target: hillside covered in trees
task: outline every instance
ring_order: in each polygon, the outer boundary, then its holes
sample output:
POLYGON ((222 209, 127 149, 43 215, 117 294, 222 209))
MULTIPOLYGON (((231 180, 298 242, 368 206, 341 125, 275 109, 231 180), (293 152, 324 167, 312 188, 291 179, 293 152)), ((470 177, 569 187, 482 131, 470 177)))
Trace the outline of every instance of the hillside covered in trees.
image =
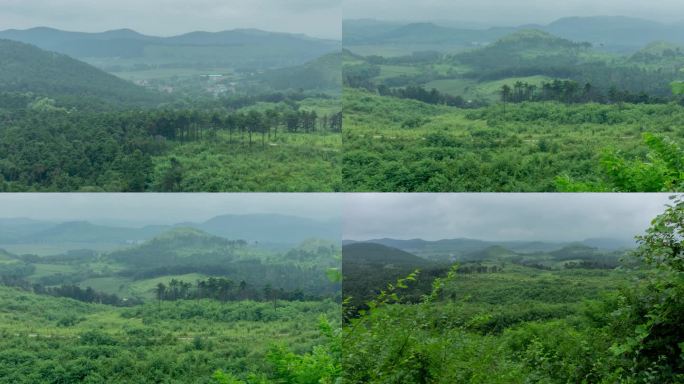
MULTIPOLYGON (((344 180, 347 191, 669 191, 681 189, 681 141, 679 117, 683 109, 679 85, 684 73, 684 51, 674 42, 652 42, 629 52, 616 53, 582 40, 570 40, 539 29, 515 29, 488 42, 461 49, 414 50, 400 55, 383 54, 383 47, 394 48, 403 37, 366 43, 377 48, 379 54, 361 54, 364 45, 353 39, 345 47, 343 58, 345 129, 344 180)), ((414 26, 409 34, 435 43, 448 36, 459 37, 460 31, 443 27, 414 26)))
MULTIPOLYGON (((0 70, 0 190, 13 191, 332 191, 341 189, 339 152, 342 119, 339 101, 339 61, 333 53, 307 64, 304 59, 293 63, 304 67, 243 71, 234 78, 208 72, 191 74, 189 78, 172 76, 160 82, 142 79, 127 81, 70 57, 14 41, 2 40, 0 70)), ((279 38, 266 34, 257 34, 259 41, 279 38)), ((46 42, 54 31, 47 30, 40 34, 46 42)), ((308 46, 303 42, 300 51, 308 46)))
POLYGON ((14 101, 24 108, 31 102, 36 109, 43 103, 46 108, 57 102, 62 105, 75 106, 88 108, 91 103, 97 105, 101 103, 132 106, 153 106, 163 101, 163 96, 125 81, 65 55, 44 51, 34 46, 9 40, 0 40, 0 87, 4 96, 1 106, 5 108, 12 105, 12 100, 4 100, 13 96, 14 101), (31 99, 27 92, 44 98, 31 99), (26 96, 22 104, 21 96, 26 96))
POLYGON ((0 382, 24 383, 99 382, 105 380, 115 383, 147 382, 190 383, 232 383, 331 382, 340 376, 340 315, 341 285, 337 278, 340 268, 339 224, 334 220, 324 221, 274 214, 221 215, 199 223, 185 222, 175 225, 150 225, 143 227, 120 227, 84 222, 54 222, 32 219, 0 218, 0 306, 5 309, 0 314, 0 382))
MULTIPOLYGON (((571 244, 547 251, 513 251, 502 246, 489 247, 465 255, 437 276, 430 276, 430 284, 425 284, 424 267, 430 273, 425 262, 415 264, 415 270, 397 278, 388 273, 384 282, 376 276, 372 283, 368 271, 345 270, 344 297, 362 297, 365 304, 361 309, 347 307, 343 334, 343 375, 346 382, 382 383, 387 382, 416 383, 525 383, 531 382, 562 383, 572 382, 679 383, 684 375, 682 352, 682 293, 681 242, 683 201, 675 199, 644 233, 636 237, 637 245, 632 249, 618 252, 595 249, 581 244, 571 244)), ((388 270, 408 259, 405 252, 380 245, 385 250, 383 263, 388 270)), ((358 243, 348 252, 359 261, 358 251, 367 243, 358 243)), ((384 270, 380 263, 373 270, 384 270)), ((460 242, 469 247, 475 242, 460 242)), ((369 255, 379 253, 369 249, 369 255)))

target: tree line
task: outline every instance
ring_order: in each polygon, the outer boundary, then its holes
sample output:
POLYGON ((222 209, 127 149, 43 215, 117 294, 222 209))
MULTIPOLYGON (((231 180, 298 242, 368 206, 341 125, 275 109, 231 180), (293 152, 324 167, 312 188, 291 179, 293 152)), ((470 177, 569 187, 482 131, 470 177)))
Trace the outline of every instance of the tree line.
POLYGON ((166 110, 154 112, 144 118, 143 124, 149 134, 183 142, 200 140, 208 136, 213 137, 219 131, 228 131, 230 143, 239 138, 243 143, 247 135, 250 146, 253 144, 253 134, 261 134, 261 144, 265 146, 265 138, 276 138, 279 132, 297 133, 330 132, 341 132, 342 126, 342 112, 319 116, 315 110, 291 110, 283 111, 271 109, 262 112, 253 109, 248 112, 209 112, 194 110, 166 110))
POLYGON ((542 82, 540 86, 522 81, 517 81, 511 86, 505 83, 499 90, 500 98, 503 103, 515 103, 539 101, 556 101, 566 103, 585 103, 589 102, 602 103, 618 103, 622 102, 638 104, 644 104, 665 103, 669 101, 664 98, 649 95, 644 92, 635 93, 625 90, 619 90, 613 86, 606 93, 595 87, 589 82, 582 84, 573 80, 562 80, 556 79, 550 82, 542 82))
POLYGON ((452 106, 462 108, 478 108, 483 106, 486 104, 482 101, 466 100, 460 96, 455 96, 445 93, 440 92, 434 88, 428 90, 421 86, 407 86, 403 88, 391 88, 383 84, 377 87, 378 94, 382 96, 388 96, 400 98, 417 100, 426 103, 431 104, 452 106))
POLYGON ((127 298, 122 298, 116 295, 97 291, 91 287, 83 288, 72 284, 68 284, 57 286, 48 286, 38 283, 32 283, 22 278, 9 275, 1 275, 0 282, 3 286, 19 288, 25 291, 43 295, 48 295, 56 297, 64 297, 88 303, 96 303, 117 306, 131 306, 138 305, 143 303, 141 299, 133 297, 127 298))
POLYGON ((155 286, 154 291, 156 298, 159 302, 164 301, 211 299, 223 302, 248 300, 257 301, 272 301, 275 303, 279 300, 294 301, 319 300, 322 298, 315 296, 306 294, 300 289, 296 289, 292 291, 287 291, 282 288, 274 288, 271 284, 267 284, 262 288, 257 287, 249 284, 243 280, 237 282, 231 279, 211 277, 205 280, 198 280, 194 283, 189 282, 176 279, 172 279, 166 284, 160 282, 155 286))

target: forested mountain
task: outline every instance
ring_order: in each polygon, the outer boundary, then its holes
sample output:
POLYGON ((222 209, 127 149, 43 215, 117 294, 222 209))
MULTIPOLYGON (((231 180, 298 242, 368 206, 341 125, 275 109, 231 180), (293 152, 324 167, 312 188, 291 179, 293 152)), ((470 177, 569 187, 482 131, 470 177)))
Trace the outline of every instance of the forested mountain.
POLYGON ((321 221, 294 216, 267 214, 254 214, 250 215, 221 215, 200 223, 180 223, 172 225, 154 225, 136 228, 105 225, 99 225, 84 221, 57 223, 24 219, 0 219, 0 229, 4 229, 0 235, 0 244, 45 244, 80 243, 87 247, 88 243, 128 243, 148 240, 166 231, 176 228, 191 228, 228 239, 271 244, 297 244, 312 238, 316 238, 339 242, 339 230, 341 223, 335 220, 321 221))
POLYGON ((626 254, 626 250, 611 250, 594 248, 581 242, 555 243, 515 241, 498 243, 467 239, 444 240, 435 242, 420 240, 406 240, 380 239, 367 242, 345 242, 342 249, 344 278, 343 296, 350 299, 347 316, 354 316, 357 310, 367 308, 367 303, 385 289, 390 296, 392 290, 402 289, 401 299, 387 299, 393 302, 418 302, 433 289, 433 281, 446 275, 450 265, 457 264, 456 273, 463 276, 486 274, 494 274, 512 270, 527 273, 536 273, 547 271, 557 273, 578 269, 606 271, 615 269, 626 254), (411 253, 381 243, 412 249, 411 253), (412 280, 403 281, 400 287, 396 280, 405 278, 412 275, 412 280))
POLYGON ((432 264, 430 262, 417 256, 401 250, 380 244, 368 242, 358 243, 348 244, 343 246, 343 252, 344 256, 343 263, 369 264, 384 265, 390 264, 393 265, 406 265, 416 267, 432 264))
MULTIPOLYGON (((577 101, 581 94, 585 99, 599 101, 601 93, 605 99, 616 98, 609 92, 626 92, 632 94, 644 94, 657 97, 667 97, 671 95, 671 83, 680 77, 679 70, 684 63, 684 55, 680 54, 678 66, 676 62, 656 68, 645 68, 630 62, 629 58, 607 57, 593 49, 589 43, 576 42, 554 36, 546 32, 535 30, 522 30, 505 36, 485 47, 457 54, 452 57, 456 63, 468 65, 470 69, 464 76, 482 82, 538 76, 543 76, 550 79, 569 79, 575 82, 578 89, 572 91, 563 89, 565 96, 577 101)), ((532 85, 543 93, 553 93, 550 80, 546 85, 533 83, 522 82, 525 86, 532 85)), ((677 53, 673 51, 671 56, 676 57, 677 53)))
MULTIPOLYGON (((285 299, 297 296, 301 299, 305 296, 310 298, 333 297, 340 291, 340 285, 327 278, 329 269, 339 269, 341 252, 338 241, 315 238, 314 234, 309 234, 308 240, 268 248, 240 238, 217 236, 188 226, 147 227, 140 229, 99 226, 84 222, 73 222, 56 225, 33 235, 2 244, 0 254, 0 284, 47 292, 54 295, 81 298, 82 290, 89 289, 102 294, 102 300, 115 305, 133 304, 154 297, 155 284, 174 281, 195 286, 199 280, 220 279, 230 285, 231 294, 225 293, 221 300, 236 299, 268 300, 270 294, 262 291, 265 287, 279 291, 278 297, 285 299)), ((190 297, 189 285, 182 294, 174 293, 173 300, 190 297)), ((294 226, 305 219, 295 218, 291 220, 281 219, 281 223, 287 223, 294 226)), ((98 301, 92 294, 84 301, 98 301)), ((197 296, 203 292, 192 290, 197 296)))
POLYGON ((544 252, 554 252, 569 246, 580 245, 605 252, 619 251, 633 248, 635 243, 628 239, 613 239, 605 238, 587 239, 580 242, 517 241, 491 241, 463 238, 429 241, 421 239, 404 240, 400 239, 383 238, 366 240, 360 243, 348 240, 344 242, 345 247, 361 244, 373 243, 401 250, 434 261, 449 262, 467 260, 472 260, 471 256, 484 252, 499 249, 504 249, 508 252, 516 252, 522 254, 544 252))
MULTIPOLYGON (((345 127, 344 178, 346 191, 422 192, 661 191, 681 190, 681 135, 674 134, 681 128, 684 51, 674 39, 649 40, 629 50, 557 34, 542 26, 480 30, 480 41, 451 27, 421 23, 394 27, 384 24, 377 31, 376 40, 345 42, 343 70, 345 127), (463 37, 463 48, 454 47, 459 36, 463 37)), ((553 25, 557 27, 580 22, 597 23, 602 19, 570 19, 553 25)), ((620 21, 632 25, 630 20, 610 19, 608 36, 617 31, 620 21)), ((652 24, 633 22, 637 29, 652 24)), ((363 29, 372 29, 365 20, 363 29)))
POLYGON ((367 308, 366 303, 386 288, 388 284, 395 283, 397 279, 404 278, 417 270, 421 270, 419 277, 411 286, 402 299, 407 302, 417 301, 423 293, 429 290, 430 285, 435 278, 445 273, 447 269, 446 265, 432 262, 396 248, 369 242, 345 244, 342 248, 343 296, 349 300, 348 307, 345 317, 352 316, 358 310, 367 308))
POLYGON ((155 105, 163 99, 160 95, 106 73, 92 66, 69 57, 65 55, 43 50, 31 45, 4 39, 0 39, 0 89, 6 93, 31 93, 37 96, 48 97, 57 101, 61 106, 85 106, 101 104, 125 105, 132 106, 155 105))
POLYGON ((266 68, 299 65, 325 54, 339 50, 339 42, 313 38, 304 35, 270 32, 253 29, 239 29, 216 32, 193 32, 171 37, 146 36, 126 29, 96 33, 70 32, 41 27, 24 30, 8 30, 0 32, 0 37, 33 44, 41 48, 62 53, 97 64, 103 67, 112 66, 105 59, 116 59, 117 63, 133 68, 137 65, 164 66, 169 68, 193 66, 200 68, 230 67, 237 68, 266 68))
POLYGON ((633 52, 652 42, 661 40, 680 44, 684 43, 684 23, 664 24, 643 19, 615 16, 597 16, 595 17, 568 17, 557 20, 547 25, 528 25, 482 28, 478 29, 456 28, 448 23, 437 22, 427 23, 402 23, 371 20, 345 20, 343 31, 345 45, 350 47, 370 44, 383 45, 395 44, 415 47, 416 43, 424 44, 435 50, 441 42, 445 51, 456 51, 488 44, 514 31, 526 29, 538 29, 566 39, 590 43, 598 49, 615 52, 628 53, 633 52))
POLYGON ((384 285, 373 287, 374 282, 358 273, 351 284, 345 280, 344 296, 376 293, 367 298, 366 310, 356 312, 354 307, 348 307, 344 330, 345 350, 343 370, 346 381, 381 384, 391 375, 398 383, 473 383, 520 384, 534 382, 557 383, 579 382, 604 383, 680 383, 684 375, 683 345, 684 325, 682 238, 675 234, 683 232, 684 203, 678 196, 651 223, 651 227, 635 237, 637 246, 618 264, 619 253, 603 252, 578 243, 547 253, 516 254, 498 245, 477 253, 479 261, 458 263, 439 276, 416 297, 416 275, 405 275, 384 285))

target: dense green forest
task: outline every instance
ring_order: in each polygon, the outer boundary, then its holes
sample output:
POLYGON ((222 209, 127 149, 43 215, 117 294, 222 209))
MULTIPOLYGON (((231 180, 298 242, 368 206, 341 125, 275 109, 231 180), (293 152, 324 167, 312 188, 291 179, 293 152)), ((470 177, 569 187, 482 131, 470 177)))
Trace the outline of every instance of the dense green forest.
MULTIPOLYGON (((627 53, 608 52, 588 43, 561 38, 544 31, 519 29, 498 37, 491 43, 451 50, 412 51, 398 55, 362 55, 366 47, 395 47, 401 41, 399 29, 392 29, 398 36, 389 42, 386 37, 361 43, 353 39, 345 45, 343 72, 344 88, 343 107, 345 115, 343 173, 344 191, 502 191, 672 191, 682 189, 681 115, 684 110, 680 87, 684 64, 684 50, 675 44, 658 42, 627 53)), ((437 33, 435 28, 413 25, 402 32, 414 37, 422 36, 425 45, 447 37, 448 29, 437 33)))
MULTIPOLYGON (((157 77, 149 74, 134 79, 111 74, 62 54, 42 50, 34 46, 9 40, 0 40, 0 173, 0 191, 153 191, 166 192, 189 191, 335 191, 341 189, 340 158, 342 115, 339 103, 341 57, 331 42, 316 43, 299 37, 246 33, 248 41, 253 40, 256 51, 281 39, 294 42, 279 62, 224 72, 216 72, 205 66, 186 74, 157 77), (303 54, 304 46, 320 44, 314 51, 303 54), (295 56, 289 62, 287 52, 295 56)), ((43 46, 74 40, 74 36, 64 36, 53 30, 41 31, 27 40, 43 46)), ((182 45, 171 44, 166 49, 182 49, 182 45)), ((211 36, 194 36, 203 42, 211 36)))
POLYGON ((305 383, 332 382, 339 373, 339 348, 335 329, 339 326, 339 304, 329 301, 279 301, 276 307, 271 303, 249 301, 222 302, 208 299, 141 304, 130 308, 118 308, 103 304, 90 304, 64 298, 54 298, 0 286, 0 299, 3 309, 1 326, 0 383, 100 383, 104 381, 116 383, 223 383, 222 378, 248 383, 300 382, 305 383))
POLYGON ((302 239, 305 234, 336 237, 337 229, 320 230, 321 222, 295 217, 272 215, 232 216, 228 215, 185 226, 110 227, 82 222, 54 223, 23 219, 0 219, 3 232, 0 254, 0 377, 1 383, 98 383, 104 380, 116 383, 306 383, 334 383, 340 374, 340 313, 341 285, 338 279, 342 251, 336 242, 322 238, 302 239), (246 239, 213 235, 198 228, 218 233, 244 234, 246 239), (242 222, 242 229, 233 229, 242 222))
MULTIPOLYGON (((415 265, 416 257, 386 246, 378 253, 377 243, 366 253, 351 249, 349 254, 362 263, 371 261, 394 267, 403 262, 412 262, 417 270, 394 280, 390 272, 382 279, 366 277, 366 271, 350 277, 345 270, 344 296, 361 295, 367 300, 362 308, 351 306, 348 298, 342 338, 344 383, 569 383, 678 383, 684 380, 683 282, 681 261, 684 202, 677 198, 652 224, 644 234, 636 237, 638 244, 634 250, 607 252, 584 246, 572 245, 551 251, 520 253, 498 246, 464 255, 457 264, 430 278, 430 284, 421 283, 422 268, 430 265, 427 259, 415 265)), ((355 247, 367 247, 367 243, 355 243, 355 247)), ((376 265, 374 271, 382 270, 382 265, 376 265)))

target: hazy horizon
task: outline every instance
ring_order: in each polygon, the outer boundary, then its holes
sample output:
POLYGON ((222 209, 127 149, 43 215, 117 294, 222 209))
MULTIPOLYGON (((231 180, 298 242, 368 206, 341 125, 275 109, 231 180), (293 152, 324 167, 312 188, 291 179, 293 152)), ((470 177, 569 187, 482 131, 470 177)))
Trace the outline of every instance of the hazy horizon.
POLYGON ((474 29, 505 28, 512 28, 524 26, 546 26, 562 19, 575 18, 621 18, 658 23, 666 26, 684 23, 684 18, 671 21, 663 21, 635 16, 628 16, 612 14, 605 14, 601 15, 582 16, 574 15, 569 15, 538 22, 511 23, 507 22, 502 23, 490 22, 480 22, 476 20, 471 20, 440 18, 408 18, 404 19, 400 18, 395 19, 378 17, 347 17, 343 18, 343 22, 356 21, 372 21, 384 23, 406 24, 419 23, 430 23, 438 25, 461 28, 474 29))
POLYGON ((293 216, 323 221, 341 218, 342 197, 323 193, 284 194, 280 193, 232 193, 228 194, 190 193, 159 194, 155 193, 136 194, 126 193, 67 193, 63 194, 25 193, 0 193, 1 219, 27 219, 56 222, 87 221, 95 224, 120 225, 168 225, 186 222, 202 222, 217 216, 226 215, 274 214, 293 216))
POLYGON ((208 30, 190 30, 176 34, 168 35, 163 35, 147 34, 135 29, 126 27, 102 30, 85 31, 79 30, 73 30, 58 28, 46 25, 36 25, 36 26, 24 28, 12 28, 0 29, 0 32, 11 30, 15 30, 24 31, 43 28, 57 30, 65 32, 95 34, 123 30, 129 30, 148 37, 159 37, 163 38, 181 36, 187 34, 199 32, 204 33, 216 33, 243 30, 257 30, 270 33, 278 33, 305 36, 309 38, 327 40, 340 40, 337 38, 330 38, 318 37, 302 33, 263 29, 259 28, 251 28, 247 27, 241 28, 232 28, 220 30, 206 31, 208 30))
POLYGON ((328 39, 341 39, 341 0, 291 0, 284 2, 277 0, 256 0, 247 2, 235 0, 198 0, 191 2, 176 0, 152 0, 143 2, 130 0, 102 0, 95 3, 85 0, 0 0, 0 30, 46 27, 70 31, 96 33, 110 30, 131 29, 146 35, 159 36, 173 36, 196 31, 215 32, 236 29, 258 29, 267 31, 299 34, 328 39))
POLYGON ((648 2, 609 0, 599 2, 587 0, 569 0, 562 3, 554 2, 541 2, 534 0, 518 0, 514 2, 499 0, 485 0, 474 2, 443 0, 428 0, 419 4, 406 0, 376 0, 369 2, 358 0, 343 0, 343 20, 362 19, 372 19, 388 21, 410 21, 415 22, 426 21, 451 22, 487 26, 515 26, 527 24, 547 24, 564 17, 620 16, 644 19, 664 23, 684 22, 684 3, 673 0, 664 0, 648 2))
POLYGON ((596 194, 539 194, 535 193, 521 194, 468 193, 462 194, 414 194, 406 195, 390 193, 386 194, 357 194, 345 196, 344 209, 343 239, 361 241, 383 238, 389 238, 405 240, 420 239, 432 241, 445 239, 466 238, 493 241, 543 241, 556 242, 579 241, 591 238, 608 238, 625 240, 642 233, 654 217, 662 212, 669 201, 669 194, 643 194, 639 193, 621 194, 606 193, 596 194))

